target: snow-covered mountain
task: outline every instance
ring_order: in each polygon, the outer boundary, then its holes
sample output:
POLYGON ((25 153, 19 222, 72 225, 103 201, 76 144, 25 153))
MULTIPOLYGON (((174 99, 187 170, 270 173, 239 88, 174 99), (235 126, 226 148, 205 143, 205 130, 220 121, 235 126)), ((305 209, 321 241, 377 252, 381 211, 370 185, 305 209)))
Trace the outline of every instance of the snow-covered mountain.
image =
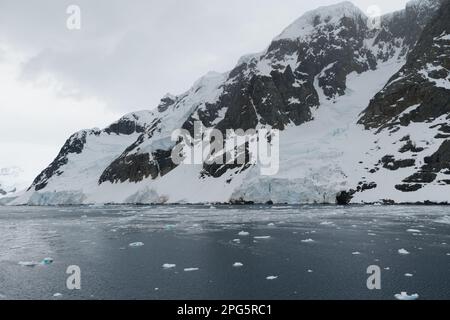
POLYGON ((366 15, 350 2, 319 8, 305 14, 285 29, 263 52, 242 57, 234 69, 224 74, 209 73, 196 82, 190 90, 178 96, 167 94, 155 110, 129 114, 104 130, 83 130, 70 137, 55 160, 37 177, 28 190, 12 204, 143 203, 256 202, 292 203, 379 202, 450 202, 450 130, 448 125, 450 114, 449 60, 450 56, 450 2, 446 0, 413 0, 403 10, 383 16, 379 28, 371 28, 366 15), (195 121, 201 121, 205 127, 217 129, 224 133, 228 129, 272 128, 281 130, 280 143, 280 170, 274 176, 261 176, 259 164, 195 165, 176 165, 170 157, 178 142, 171 141, 171 133, 180 127, 193 133, 195 121))
POLYGON ((26 186, 22 177, 23 173, 23 169, 16 167, 5 167, 0 169, 0 197, 10 195, 21 189, 24 189, 26 186))

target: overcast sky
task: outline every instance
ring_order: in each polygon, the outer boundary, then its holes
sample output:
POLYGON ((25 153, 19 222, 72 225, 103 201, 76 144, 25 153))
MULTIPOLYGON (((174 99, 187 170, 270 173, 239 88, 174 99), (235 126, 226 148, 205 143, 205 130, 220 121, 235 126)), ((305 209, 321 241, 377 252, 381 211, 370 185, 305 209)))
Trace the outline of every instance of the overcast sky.
MULTIPOLYGON (((306 11, 322 6, 341 2, 334 0, 302 1, 298 0, 44 0, 0 0, 0 168, 15 165, 25 169, 27 179, 31 179, 53 159, 70 134, 84 128, 103 127, 128 112, 154 108, 165 93, 179 94, 185 91, 200 77, 209 71, 223 72, 231 69, 242 55, 263 50, 283 29, 306 11), (81 10, 81 30, 69 30, 66 26, 68 5, 77 4, 81 10)), ((385 13, 404 8, 406 0, 354 0, 355 4, 364 11, 375 4, 385 13)))

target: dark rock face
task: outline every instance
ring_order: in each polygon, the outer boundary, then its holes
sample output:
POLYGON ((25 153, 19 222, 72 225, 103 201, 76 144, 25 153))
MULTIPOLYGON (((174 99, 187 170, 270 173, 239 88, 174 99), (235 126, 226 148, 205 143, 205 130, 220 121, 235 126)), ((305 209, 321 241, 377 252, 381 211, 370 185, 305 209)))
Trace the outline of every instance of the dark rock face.
POLYGON ((448 71, 450 67, 450 54, 448 47, 450 40, 439 39, 441 35, 447 33, 450 28, 450 6, 448 1, 444 1, 442 6, 431 21, 425 28, 415 47, 408 56, 406 63, 399 72, 392 77, 388 83, 372 100, 360 119, 359 123, 364 124, 367 129, 378 128, 392 128, 396 126, 406 126, 411 122, 426 122, 450 113, 450 90, 436 85, 432 77, 448 77, 448 71), (410 112, 403 114, 408 108, 413 108, 410 112), (432 71, 436 69, 440 71, 439 75, 432 71))
POLYGON ((384 156, 381 160, 381 164, 382 163, 384 168, 394 171, 400 169, 398 168, 403 168, 410 167, 415 165, 415 159, 411 159, 395 160, 394 156, 390 155, 386 155, 388 156, 384 156))
POLYGON ((135 132, 140 133, 144 132, 146 128, 138 122, 136 121, 138 120, 136 116, 134 116, 136 120, 126 119, 121 119, 117 122, 111 125, 107 128, 104 131, 110 134, 110 133, 129 135, 135 133, 135 132))
POLYGON ((438 173, 443 170, 450 169, 450 140, 448 140, 443 142, 439 149, 435 153, 429 157, 425 157, 425 165, 422 166, 420 170, 409 177, 403 180, 403 182, 410 183, 430 183, 435 181, 438 173))
POLYGON ((351 201, 353 197, 354 191, 350 190, 352 191, 343 191, 339 192, 336 196, 336 204, 339 205, 348 205, 351 201))
POLYGON ((404 138, 400 141, 406 141, 406 144, 402 146, 399 150, 400 153, 404 153, 408 152, 419 153, 423 151, 425 149, 421 147, 416 147, 415 143, 414 143, 411 141, 409 136, 408 136, 404 138))
POLYGON ((422 168, 423 170, 427 170, 435 172, 438 172, 445 169, 450 169, 450 140, 447 140, 442 143, 440 147, 434 154, 429 157, 425 157, 425 163, 426 163, 422 168))
POLYGON ((7 193, 7 192, 0 188, 0 195, 6 195, 7 193))
POLYGON ((395 188, 400 191, 405 192, 414 192, 422 188, 423 186, 420 184, 399 184, 401 185, 396 185, 395 188))
POLYGON ((150 177, 155 180, 158 176, 162 177, 173 169, 174 165, 171 159, 171 151, 157 150, 151 154, 152 159, 148 153, 137 154, 139 153, 126 155, 117 159, 104 171, 99 180, 99 184, 108 181, 115 183, 127 181, 134 182, 138 182, 150 177))

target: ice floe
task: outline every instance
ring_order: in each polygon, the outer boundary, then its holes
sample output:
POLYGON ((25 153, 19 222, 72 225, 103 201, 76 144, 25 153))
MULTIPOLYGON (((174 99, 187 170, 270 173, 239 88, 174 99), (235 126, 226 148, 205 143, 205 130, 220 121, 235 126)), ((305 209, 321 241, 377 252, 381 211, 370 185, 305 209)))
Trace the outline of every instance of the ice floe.
POLYGON ((312 243, 316 241, 310 238, 308 239, 301 240, 302 243, 312 243))
POLYGON ((233 265, 233 267, 238 268, 243 266, 244 265, 240 262, 235 262, 233 265))
POLYGON ((161 266, 165 269, 169 269, 177 267, 176 266, 176 264, 172 264, 166 263, 161 266))
POLYGON ((39 264, 38 262, 30 261, 20 261, 18 264, 22 266, 29 267, 34 267, 39 264))
POLYGON ((132 247, 140 247, 144 246, 144 243, 142 242, 133 242, 135 243, 130 243, 129 246, 132 247))
POLYGON ((278 278, 278 276, 267 276, 266 279, 269 280, 274 280, 278 278))
POLYGON ((184 268, 185 273, 186 272, 190 272, 197 271, 200 269, 198 268, 184 268))
POLYGON ((398 252, 398 253, 402 255, 407 255, 411 253, 406 250, 402 248, 403 249, 399 249, 398 252))
POLYGON ((409 273, 405 273, 405 277, 413 277, 413 274, 409 273))
POLYGON ((240 236, 248 236, 249 234, 249 232, 243 231, 242 231, 237 234, 240 236))
POLYGON ((416 292, 416 294, 408 295, 407 292, 402 292, 399 294, 395 294, 395 298, 399 300, 416 300, 420 297, 419 296, 416 292))
POLYGON ((352 255, 359 255, 362 253, 355 251, 357 252, 352 252, 352 255))
POLYGON ((421 233, 421 230, 415 229, 407 229, 406 232, 413 233, 421 233))
POLYGON ((254 239, 259 240, 266 240, 271 238, 271 236, 255 236, 254 239))

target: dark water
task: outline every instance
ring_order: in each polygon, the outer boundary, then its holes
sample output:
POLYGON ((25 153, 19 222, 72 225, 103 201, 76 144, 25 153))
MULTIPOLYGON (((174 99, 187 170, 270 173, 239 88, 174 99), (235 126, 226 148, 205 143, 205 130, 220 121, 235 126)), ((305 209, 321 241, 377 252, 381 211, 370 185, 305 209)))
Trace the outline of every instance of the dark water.
POLYGON ((115 206, 111 207, 0 207, 0 299, 259 299, 394 299, 394 294, 402 292, 418 293, 421 299, 450 299, 450 207, 400 206, 359 206, 346 208, 331 206, 227 207, 197 206, 159 206, 149 207, 115 206), (68 290, 66 286, 66 270, 69 265, 78 265, 81 270, 81 290, 68 290), (367 290, 367 268, 370 264, 381 267, 381 290, 367 290), (50 256, 54 261, 50 265, 22 266, 19 262, 38 261, 50 256), (129 247, 133 242, 144 242, 142 247, 129 247), (167 270, 162 267, 165 263, 177 265, 167 270), (410 254, 400 255, 398 249, 406 249, 410 254), (239 231, 249 232, 249 236, 238 236, 239 231), (242 267, 232 267, 235 262, 243 263, 242 267), (187 273, 184 268, 199 268, 187 273), (267 280, 267 276, 276 276, 275 280, 267 280), (254 238, 260 236, 271 236, 267 239, 254 238), (62 293, 61 297, 54 297, 54 293, 62 293), (301 242, 309 238, 314 242, 301 242))

